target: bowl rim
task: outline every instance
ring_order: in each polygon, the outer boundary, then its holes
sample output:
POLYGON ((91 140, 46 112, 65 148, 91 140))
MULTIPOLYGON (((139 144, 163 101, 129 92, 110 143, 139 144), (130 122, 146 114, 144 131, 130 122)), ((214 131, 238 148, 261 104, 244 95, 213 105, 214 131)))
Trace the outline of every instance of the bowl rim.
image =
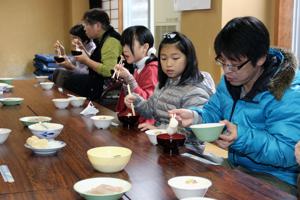
POLYGON ((55 83, 50 81, 44 81, 46 82, 41 82, 38 84, 43 85, 53 85, 55 83))
POLYGON ((52 131, 57 130, 59 130, 63 128, 65 126, 62 124, 50 122, 44 122, 43 124, 47 126, 47 124, 53 124, 58 125, 58 128, 49 129, 51 128, 43 130, 38 130, 33 127, 39 125, 39 123, 32 124, 27 127, 31 130, 38 131, 43 131, 54 130, 52 131))
POLYGON ((184 190, 191 190, 204 189, 208 188, 207 189, 212 186, 212 181, 210 179, 198 176, 175 176, 177 177, 170 178, 168 181, 168 185, 173 188, 184 190), (183 179, 185 178, 192 178, 201 179, 205 181, 207 181, 208 185, 209 186, 204 187, 202 186, 190 188, 186 187, 179 187, 173 184, 173 181, 176 179, 183 179))
POLYGON ((226 125, 222 123, 203 123, 201 124, 195 124, 190 126, 190 128, 193 128, 191 129, 196 128, 201 129, 208 128, 223 127, 226 125))
POLYGON ((113 116, 107 115, 94 115, 96 116, 92 116, 91 119, 95 121, 101 121, 99 120, 106 121, 112 120, 115 118, 113 116), (100 117, 105 117, 105 119, 97 119, 100 117))
POLYGON ((54 102, 70 102, 70 99, 68 98, 55 98, 51 100, 54 102))
POLYGON ((25 98, 17 97, 8 97, 0 99, 0 101, 5 102, 10 102, 23 101, 24 99, 25 98))
MULTIPOLYGON (((32 121, 27 121, 31 118, 44 118, 45 121, 50 121, 53 119, 51 117, 45 116, 25 116, 18 119, 22 122, 30 122, 32 121)), ((33 123, 37 123, 40 121, 37 122, 33 121, 33 123)))
POLYGON ((5 81, 14 80, 14 78, 10 77, 0 77, 0 81, 5 81))
POLYGON ((91 196, 96 196, 103 197, 115 195, 122 194, 129 191, 131 189, 132 185, 130 182, 123 179, 116 178, 110 177, 93 177, 95 178, 91 178, 83 179, 78 181, 73 185, 73 189, 80 194, 91 196), (82 182, 88 181, 91 180, 102 180, 100 179, 105 180, 113 180, 120 181, 127 184, 129 186, 126 188, 122 188, 125 189, 121 192, 110 194, 94 194, 78 190, 78 185, 82 182))
POLYGON ((88 97, 75 96, 77 97, 71 97, 69 98, 70 100, 71 101, 84 100, 88 99, 86 98, 88 97))
POLYGON ((0 128, 0 136, 1 134, 6 135, 4 134, 9 134, 13 131, 11 129, 7 128, 0 128), (2 131, 1 132, 1 130, 2 130, 2 131), (2 132, 3 131, 5 132, 2 132))
POLYGON ((132 150, 126 147, 116 146, 102 146, 100 147, 95 147, 88 150, 87 151, 87 155, 89 156, 101 158, 117 158, 131 156, 132 154, 132 150), (99 148, 103 149, 107 149, 116 148, 120 149, 120 148, 126 151, 126 155, 120 155, 116 157, 106 157, 94 155, 93 156, 92 152, 98 149, 101 149, 99 148))

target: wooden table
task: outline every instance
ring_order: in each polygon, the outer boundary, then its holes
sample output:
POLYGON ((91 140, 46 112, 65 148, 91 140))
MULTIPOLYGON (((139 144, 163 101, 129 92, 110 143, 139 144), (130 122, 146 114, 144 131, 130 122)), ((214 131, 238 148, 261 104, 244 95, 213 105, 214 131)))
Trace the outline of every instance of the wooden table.
MULTIPOLYGON (((281 191, 270 185, 265 183, 238 170, 232 170, 219 166, 207 165, 179 155, 175 156, 165 155, 160 148, 152 145, 144 133, 137 130, 111 126, 108 130, 99 130, 94 127, 90 118, 79 115, 82 108, 69 108, 65 110, 57 110, 50 99, 57 97, 66 97, 55 88, 45 92, 39 87, 34 87, 36 80, 23 80, 12 83, 15 87, 12 93, 5 94, 5 96, 24 97, 24 102, 18 106, 4 106, 0 108, 0 127, 9 128, 13 130, 7 141, 0 146, 0 164, 7 164, 16 182, 6 184, 0 176, 0 199, 53 199, 57 200, 82 199, 73 189, 73 184, 79 180, 94 177, 115 177, 127 180, 132 183, 132 188, 127 194, 130 199, 137 200, 162 200, 177 199, 166 181, 174 176, 187 175, 192 175, 205 177, 211 180, 213 184, 209 189, 206 196, 221 200, 244 199, 254 199, 258 200, 271 199, 296 199, 296 197, 281 191), (24 147, 24 143, 31 134, 30 130, 20 123, 19 117, 36 115, 51 116, 53 122, 64 124, 64 129, 57 139, 66 142, 67 146, 55 156, 44 157, 33 155, 31 151, 24 147), (131 160, 124 170, 118 173, 108 174, 98 172, 93 169, 87 158, 86 151, 92 147, 112 145, 130 148, 133 152, 131 160)), ((101 106, 97 105, 101 114, 116 114, 101 106)))

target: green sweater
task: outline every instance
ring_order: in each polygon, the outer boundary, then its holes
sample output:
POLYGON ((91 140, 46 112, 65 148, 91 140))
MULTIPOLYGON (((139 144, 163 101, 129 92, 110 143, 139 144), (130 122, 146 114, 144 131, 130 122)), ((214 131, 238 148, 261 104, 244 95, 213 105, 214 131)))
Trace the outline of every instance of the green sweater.
POLYGON ((122 47, 119 41, 116 39, 112 37, 108 37, 105 41, 101 49, 101 62, 98 66, 96 70, 96 72, 100 74, 105 77, 110 77, 111 75, 111 71, 117 63, 117 60, 120 55, 121 55, 122 51, 122 47))

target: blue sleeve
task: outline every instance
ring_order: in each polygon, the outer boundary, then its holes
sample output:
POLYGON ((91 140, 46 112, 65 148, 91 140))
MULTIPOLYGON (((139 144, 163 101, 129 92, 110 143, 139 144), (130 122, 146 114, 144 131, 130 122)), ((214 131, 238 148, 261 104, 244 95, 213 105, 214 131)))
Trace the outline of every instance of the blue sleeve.
POLYGON ((259 129, 254 126, 248 127, 237 124, 238 132, 237 140, 229 147, 236 151, 242 153, 255 162, 274 166, 275 167, 282 167, 289 168, 287 167, 297 166, 294 154, 294 147, 296 142, 300 140, 300 91, 296 91, 288 90, 280 101, 275 100, 273 96, 268 91, 264 100, 266 106, 262 112, 265 119, 265 129, 259 129))
POLYGON ((205 104, 203 108, 195 107, 190 107, 190 109, 196 111, 202 120, 203 123, 208 123, 219 122, 219 121, 224 119, 224 111, 222 103, 225 103, 221 101, 224 99, 229 99, 228 102, 230 102, 231 98, 231 97, 226 94, 227 92, 227 90, 224 79, 223 77, 220 83, 217 88, 216 93, 212 95, 207 103, 208 104, 205 104))

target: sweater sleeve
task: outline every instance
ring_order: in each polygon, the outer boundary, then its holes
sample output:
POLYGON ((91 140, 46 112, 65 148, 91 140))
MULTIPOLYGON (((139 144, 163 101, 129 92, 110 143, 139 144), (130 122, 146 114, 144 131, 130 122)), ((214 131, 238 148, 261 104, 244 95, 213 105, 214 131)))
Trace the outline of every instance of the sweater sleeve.
POLYGON ((158 81, 157 70, 156 66, 150 66, 146 68, 144 72, 142 72, 142 77, 140 77, 140 81, 141 79, 142 81, 137 82, 136 87, 132 90, 137 94, 138 94, 145 99, 148 99, 153 93, 158 81))
POLYGON ((134 104, 135 108, 136 108, 137 112, 145 118, 149 119, 153 118, 155 106, 154 107, 154 102, 157 97, 157 92, 156 92, 158 88, 156 86, 156 88, 152 96, 146 100, 140 96, 134 93, 135 94, 137 98, 134 104))
POLYGON ((120 42, 116 39, 112 37, 108 37, 110 38, 107 38, 102 47, 101 52, 101 62, 97 68, 96 72, 102 75, 102 76, 107 77, 111 76, 111 71, 117 63, 117 60, 119 56, 120 56, 122 52, 122 48, 120 42))

